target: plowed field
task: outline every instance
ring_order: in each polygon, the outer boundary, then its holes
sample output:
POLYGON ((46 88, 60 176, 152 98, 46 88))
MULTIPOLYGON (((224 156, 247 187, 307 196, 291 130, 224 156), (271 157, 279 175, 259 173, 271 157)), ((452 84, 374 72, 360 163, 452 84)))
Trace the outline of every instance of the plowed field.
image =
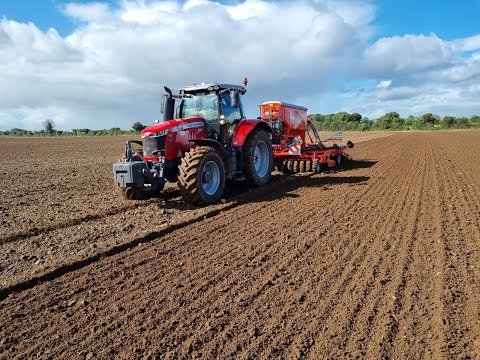
POLYGON ((0 358, 273 358, 441 358, 480 359, 480 132, 400 133, 359 143, 350 153, 355 159, 340 171, 325 174, 285 176, 276 173, 270 185, 257 189, 229 189, 222 204, 194 209, 181 202, 174 187, 168 188, 163 198, 140 202, 126 202, 117 196, 111 186, 111 164, 122 145, 122 139, 0 139, 2 191, 0 206, 0 358))

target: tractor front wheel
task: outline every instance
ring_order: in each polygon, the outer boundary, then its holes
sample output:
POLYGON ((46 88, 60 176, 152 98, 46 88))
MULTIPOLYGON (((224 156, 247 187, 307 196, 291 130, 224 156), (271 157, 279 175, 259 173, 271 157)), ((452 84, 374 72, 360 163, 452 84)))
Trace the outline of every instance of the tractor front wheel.
POLYGON ((271 141, 268 133, 262 130, 258 130, 249 135, 244 145, 244 176, 250 183, 256 186, 260 186, 266 184, 270 181, 271 175, 273 168, 273 153, 271 141))
POLYGON ((196 147, 192 147, 184 156, 179 167, 179 188, 184 201, 188 202, 195 205, 210 204, 217 202, 221 197, 224 190, 225 182, 225 169, 223 161, 221 157, 215 149, 207 146, 200 146, 196 147))

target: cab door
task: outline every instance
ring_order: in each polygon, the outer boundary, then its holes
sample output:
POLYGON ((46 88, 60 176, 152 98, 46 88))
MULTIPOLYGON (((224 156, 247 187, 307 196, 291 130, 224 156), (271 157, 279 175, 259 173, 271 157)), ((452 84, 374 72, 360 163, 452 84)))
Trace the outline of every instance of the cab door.
POLYGON ((225 125, 223 125, 221 131, 223 139, 226 144, 230 144, 234 133, 235 128, 240 121, 243 117, 243 109, 240 101, 238 107, 233 107, 231 101, 230 92, 225 92, 220 94, 220 114, 225 116, 225 125))

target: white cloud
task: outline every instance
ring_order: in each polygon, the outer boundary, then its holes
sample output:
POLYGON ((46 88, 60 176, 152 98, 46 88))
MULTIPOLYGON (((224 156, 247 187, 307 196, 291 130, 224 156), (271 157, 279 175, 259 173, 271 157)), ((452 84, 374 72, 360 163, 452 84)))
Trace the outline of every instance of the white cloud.
POLYGON ((476 35, 470 37, 456 40, 452 42, 452 44, 453 48, 457 51, 475 51, 480 49, 480 35, 476 35))
POLYGON ((479 86, 480 76, 480 57, 477 53, 469 54, 465 52, 476 48, 477 37, 456 40, 451 42, 443 40, 434 34, 428 35, 409 35, 381 38, 364 51, 364 64, 356 75, 377 81, 377 86, 347 92, 342 95, 345 111, 358 111, 370 117, 378 117, 389 111, 396 111, 405 116, 412 114, 419 115, 429 111, 443 116, 449 114, 461 116, 469 116, 475 113, 480 113, 480 104, 477 100, 480 96, 479 86), (391 80, 381 80, 386 78, 391 80))
POLYGON ((122 127, 128 129, 135 120, 146 123, 159 116, 159 101, 165 84, 175 89, 195 82, 210 81, 239 83, 244 75, 250 78, 249 91, 245 99, 249 115, 256 118, 258 102, 276 99, 292 102, 300 101, 314 112, 321 112, 326 99, 331 99, 342 110, 357 111, 370 116, 379 111, 398 111, 403 114, 418 111, 480 112, 474 100, 479 94, 480 56, 466 53, 480 48, 480 35, 448 42, 435 35, 405 35, 379 39, 370 45, 375 29, 371 24, 375 17, 376 9, 371 0, 305 0, 300 2, 288 1, 240 0, 227 4, 206 0, 170 1, 140 0, 123 0, 110 6, 103 3, 71 3, 63 6, 63 12, 78 25, 73 33, 63 38, 55 29, 41 31, 32 23, 25 24, 5 19, 0 22, 0 130, 14 127, 39 128, 44 118, 52 118, 61 129, 122 127), (354 83, 370 83, 365 89, 351 90, 350 81, 354 83))
POLYGON ((226 8, 229 14, 233 19, 238 20, 244 20, 257 17, 267 18, 277 13, 279 9, 278 5, 259 0, 247 0, 244 2, 236 5, 230 6, 226 8))
POLYGON ((227 5, 205 0, 190 0, 184 3, 175 1, 160 1, 124 0, 115 6, 108 6, 103 3, 72 3, 64 6, 63 11, 80 25, 70 36, 62 37, 53 29, 43 33, 33 24, 24 24, 4 19, 0 21, 0 69, 1 73, 0 92, 9 94, 0 99, 0 127, 9 128, 22 124, 36 128, 47 115, 66 128, 83 127, 109 127, 113 124, 127 128, 136 120, 147 122, 158 117, 159 100, 164 84, 175 88, 201 81, 239 82, 246 74, 250 79, 250 91, 247 97, 248 110, 253 118, 257 115, 256 104, 268 98, 280 97, 287 100, 307 92, 320 91, 334 81, 348 74, 348 68, 359 59, 359 55, 366 43, 365 36, 368 21, 360 21, 348 7, 368 6, 364 13, 374 10, 365 0, 345 1, 334 6, 329 2, 308 1, 279 3, 260 0, 246 0, 227 5), (26 116, 26 109, 31 109, 32 116, 26 116), (52 114, 52 109, 59 109, 57 115, 52 114))
POLYGON ((355 93, 344 94, 344 103, 349 104, 343 109, 347 111, 357 111, 371 118, 377 118, 388 112, 393 111, 399 112, 402 116, 415 115, 415 116, 430 112, 443 116, 450 114, 457 116, 469 116, 478 112, 478 97, 480 93, 480 87, 473 85, 465 88, 459 87, 439 87, 424 85, 417 87, 403 87, 395 88, 389 91, 382 89, 377 89, 355 93))
POLYGON ((436 67, 445 65, 452 58, 452 47, 446 42, 439 38, 434 33, 428 36, 420 35, 413 35, 397 36, 389 38, 381 38, 366 50, 364 55, 367 71, 374 75, 379 75, 394 72, 402 75, 407 73, 424 71, 436 67))
POLYGON ((63 8, 64 13, 72 18, 80 21, 89 22, 99 22, 104 21, 110 17, 109 10, 109 5, 102 3, 92 3, 86 4, 68 3, 63 8))
POLYGON ((392 84, 392 80, 382 80, 380 81, 379 81, 376 87, 378 89, 387 88, 392 84))

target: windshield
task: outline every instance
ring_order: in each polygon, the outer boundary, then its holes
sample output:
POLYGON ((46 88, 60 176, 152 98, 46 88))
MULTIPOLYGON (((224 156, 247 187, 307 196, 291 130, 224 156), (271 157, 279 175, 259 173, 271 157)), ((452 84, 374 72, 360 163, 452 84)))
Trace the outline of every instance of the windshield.
POLYGON ((190 117, 199 116, 203 118, 207 121, 214 121, 218 120, 218 99, 215 93, 209 94, 195 94, 190 98, 184 98, 182 108, 182 117, 190 117))

